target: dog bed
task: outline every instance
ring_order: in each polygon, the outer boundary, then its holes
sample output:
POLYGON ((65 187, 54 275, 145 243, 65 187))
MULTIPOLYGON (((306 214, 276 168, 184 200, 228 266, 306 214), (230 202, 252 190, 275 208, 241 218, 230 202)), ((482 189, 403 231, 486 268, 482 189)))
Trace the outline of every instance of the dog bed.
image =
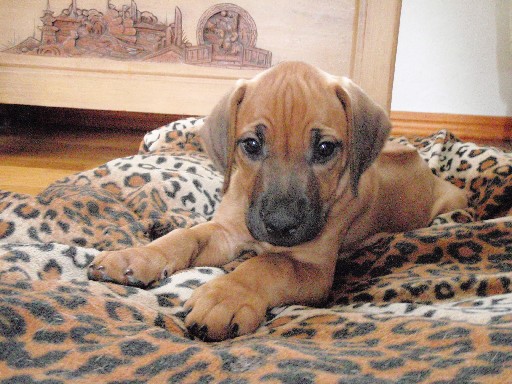
POLYGON ((201 119, 184 119, 146 134, 137 155, 111 161, 97 168, 58 181, 36 197, 0 191, 0 383, 59 383, 68 381, 90 383, 210 383, 243 383, 255 381, 274 383, 342 382, 359 383, 419 383, 512 382, 512 216, 512 155, 493 148, 462 142, 446 131, 415 140, 395 139, 416 147, 435 174, 468 191, 471 207, 436 218, 430 227, 404 233, 381 236, 366 243, 349 258, 340 261, 329 304, 319 308, 292 305, 268 310, 266 322, 253 334, 215 344, 190 338, 183 324, 183 304, 195 287, 238 266, 238 259, 221 268, 201 267, 179 272, 149 290, 87 280, 87 266, 99 251, 117 249, 146 243, 177 227, 189 226, 210 219, 221 199, 222 178, 202 151, 195 133, 201 119))

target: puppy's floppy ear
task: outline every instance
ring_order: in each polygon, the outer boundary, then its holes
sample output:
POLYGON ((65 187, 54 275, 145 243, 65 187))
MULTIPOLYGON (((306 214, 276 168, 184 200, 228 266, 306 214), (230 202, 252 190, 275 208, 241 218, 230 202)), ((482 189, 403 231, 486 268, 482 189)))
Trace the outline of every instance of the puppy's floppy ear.
POLYGON ((378 156, 384 145, 388 137, 391 127, 391 123, 383 109, 368 97, 361 88, 347 78, 342 78, 340 82, 335 86, 337 96, 344 107, 347 118, 349 133, 349 159, 350 179, 353 195, 357 196, 359 180, 364 171, 369 167, 378 156))
POLYGON ((240 79, 236 84, 235 88, 222 97, 222 98, 213 109, 209 116, 206 117, 205 122, 199 133, 207 153, 215 165, 224 175, 224 184, 223 189, 224 193, 228 189, 232 169, 235 146, 235 131, 238 108, 244 97, 246 86, 246 82, 240 79))

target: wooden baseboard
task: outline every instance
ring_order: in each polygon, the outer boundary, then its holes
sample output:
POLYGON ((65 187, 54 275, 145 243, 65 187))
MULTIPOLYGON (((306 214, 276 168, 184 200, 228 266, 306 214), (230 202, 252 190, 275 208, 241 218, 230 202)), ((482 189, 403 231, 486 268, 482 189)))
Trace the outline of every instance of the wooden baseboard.
POLYGON ((504 117, 450 114, 414 112, 393 111, 389 114, 393 125, 392 135, 399 136, 413 136, 424 137, 443 129, 448 130, 459 138, 466 141, 489 142, 504 142, 512 140, 512 117, 504 117))
POLYGON ((106 131, 111 130, 135 130, 148 131, 162 126, 188 116, 182 115, 150 113, 119 111, 95 110, 34 106, 7 104, 0 104, 0 128, 27 129, 35 129, 48 130, 64 128, 65 129, 82 128, 102 130, 106 131))

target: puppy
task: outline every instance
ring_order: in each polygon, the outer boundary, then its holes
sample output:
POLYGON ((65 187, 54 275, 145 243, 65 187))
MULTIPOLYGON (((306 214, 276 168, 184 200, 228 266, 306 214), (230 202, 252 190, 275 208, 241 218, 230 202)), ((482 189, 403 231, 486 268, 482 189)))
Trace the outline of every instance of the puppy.
POLYGON ((188 229, 177 229, 145 246, 99 254, 90 266, 89 276, 97 280, 111 280, 124 284, 147 285, 176 271, 192 266, 220 266, 246 250, 256 254, 230 273, 198 287, 185 305, 190 311, 185 321, 190 332, 204 340, 221 340, 254 331, 262 322, 269 307, 292 303, 319 304, 326 298, 332 285, 336 261, 339 256, 354 251, 364 239, 381 232, 399 232, 426 226, 436 215, 467 206, 465 192, 434 176, 415 150, 398 144, 386 144, 391 125, 386 113, 349 79, 339 79, 302 62, 285 62, 265 71, 249 81, 241 80, 215 107, 200 132, 208 154, 225 177, 223 199, 211 221, 188 229))

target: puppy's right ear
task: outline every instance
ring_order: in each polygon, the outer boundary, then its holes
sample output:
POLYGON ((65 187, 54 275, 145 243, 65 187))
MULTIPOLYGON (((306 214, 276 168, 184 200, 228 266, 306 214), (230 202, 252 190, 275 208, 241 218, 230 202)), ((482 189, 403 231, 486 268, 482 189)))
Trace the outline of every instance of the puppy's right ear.
POLYGON ((246 88, 246 82, 240 79, 236 84, 235 88, 222 97, 222 98, 206 118, 203 126, 199 132, 204 148, 218 170, 224 173, 224 183, 223 190, 225 193, 229 185, 230 178, 233 165, 233 160, 235 148, 235 132, 237 120, 237 113, 244 96, 246 88))

